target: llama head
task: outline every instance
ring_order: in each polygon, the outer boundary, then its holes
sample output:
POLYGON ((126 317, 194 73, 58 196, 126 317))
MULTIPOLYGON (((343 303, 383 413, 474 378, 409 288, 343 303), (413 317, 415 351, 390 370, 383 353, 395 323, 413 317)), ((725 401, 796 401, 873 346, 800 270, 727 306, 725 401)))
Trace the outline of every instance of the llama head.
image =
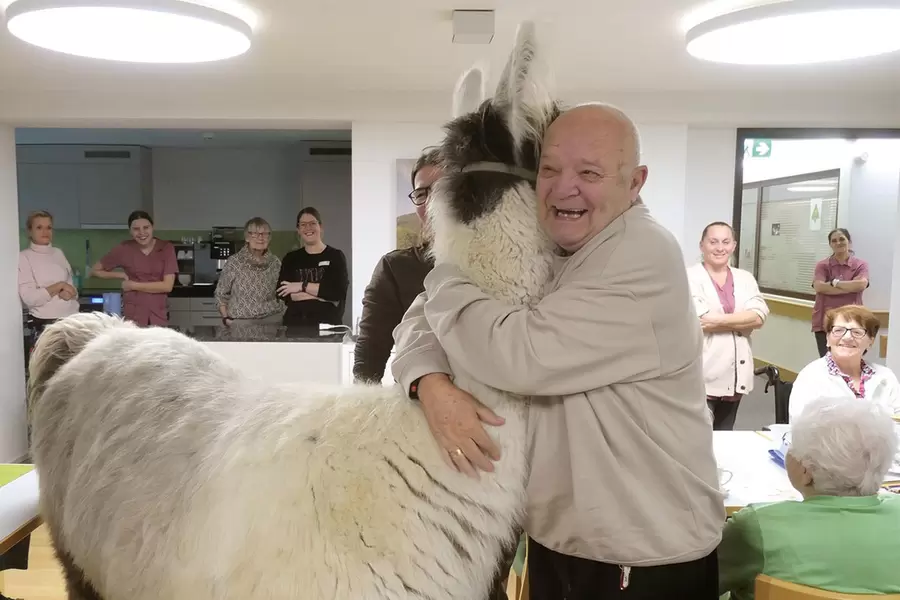
MULTIPOLYGON (((543 133, 559 112, 539 63, 533 23, 526 22, 519 26, 514 47, 492 97, 485 99, 483 70, 476 67, 465 73, 457 85, 453 99, 454 119, 444 127, 447 134, 440 151, 445 174, 434 187, 428 210, 434 241, 432 250, 437 261, 454 262, 484 287, 504 295, 509 295, 504 286, 523 276, 521 270, 532 268, 522 262, 548 249, 548 240, 540 227, 534 186, 543 133), (507 257, 505 262, 490 259, 499 255, 507 257)), ((523 293, 531 295, 535 286, 530 284, 528 291, 511 294, 521 301, 523 293)))

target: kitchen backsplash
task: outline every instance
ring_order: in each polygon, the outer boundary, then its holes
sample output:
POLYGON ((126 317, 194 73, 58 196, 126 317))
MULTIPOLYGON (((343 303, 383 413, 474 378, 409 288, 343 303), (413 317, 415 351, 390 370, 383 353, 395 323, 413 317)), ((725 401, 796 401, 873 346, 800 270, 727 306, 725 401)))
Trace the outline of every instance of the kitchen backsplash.
MULTIPOLYGON (((91 229, 54 229, 53 245, 61 249, 74 270, 82 275, 82 287, 92 289, 118 289, 122 286, 113 281, 91 278, 84 279, 88 267, 85 242, 90 241, 91 265, 95 262, 123 240, 129 239, 127 230, 91 229)), ((290 251, 299 247, 296 230, 288 231, 273 231, 269 249, 280 258, 290 251)), ((179 230, 158 230, 154 233, 159 238, 179 243, 182 238, 192 237, 196 240, 201 237, 205 240, 209 240, 210 230, 183 231, 179 230)), ((26 248, 30 242, 25 230, 20 230, 20 248, 26 248)))

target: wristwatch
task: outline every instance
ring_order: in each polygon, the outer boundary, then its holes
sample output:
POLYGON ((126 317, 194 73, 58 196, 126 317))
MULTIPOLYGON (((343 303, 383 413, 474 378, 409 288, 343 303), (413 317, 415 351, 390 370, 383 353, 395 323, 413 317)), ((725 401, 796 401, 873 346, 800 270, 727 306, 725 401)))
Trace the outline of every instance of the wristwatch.
POLYGON ((837 284, 840 283, 840 279, 836 278, 834 278, 831 282, 832 287, 837 287, 837 284))
POLYGON ((301 291, 306 294, 308 282, 304 281, 302 284, 301 291))
POLYGON ((418 390, 418 386, 421 379, 421 377, 413 381, 410 387, 408 395, 411 400, 419 400, 418 390))
POLYGON ((222 321, 223 325, 228 325, 227 321, 230 320, 234 320, 227 316, 223 316, 225 317, 222 317, 222 321))

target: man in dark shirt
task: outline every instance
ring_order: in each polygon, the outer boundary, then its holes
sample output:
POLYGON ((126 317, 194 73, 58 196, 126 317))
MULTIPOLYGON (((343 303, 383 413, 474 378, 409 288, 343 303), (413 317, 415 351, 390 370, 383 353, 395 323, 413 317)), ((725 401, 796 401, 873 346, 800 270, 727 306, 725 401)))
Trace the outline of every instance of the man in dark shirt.
POLYGON ((297 219, 297 229, 303 246, 299 249, 289 252, 282 261, 277 294, 288 306, 282 322, 287 326, 317 326, 321 324, 342 325, 349 280, 346 257, 341 250, 327 245, 322 241, 322 221, 319 212, 314 207, 306 207, 299 212, 297 219))
MULTIPOLYGON (((424 279, 434 265, 427 253, 427 233, 422 234, 416 246, 395 250, 383 256, 374 270, 371 280, 364 293, 363 308, 355 350, 353 373, 356 382, 380 383, 394 343, 393 330, 400 322, 404 314, 414 300, 424 289, 424 279)), ((409 196, 424 227, 426 206, 431 187, 441 174, 438 149, 430 149, 421 155, 411 174, 413 189, 409 196)))

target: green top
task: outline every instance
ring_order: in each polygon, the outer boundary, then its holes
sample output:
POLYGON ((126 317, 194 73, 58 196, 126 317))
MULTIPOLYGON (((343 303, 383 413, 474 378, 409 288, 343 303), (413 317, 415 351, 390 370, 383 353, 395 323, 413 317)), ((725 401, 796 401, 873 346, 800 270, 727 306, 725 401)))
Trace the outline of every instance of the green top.
POLYGON ((800 502, 790 501, 749 506, 733 515, 726 524, 718 551, 721 592, 731 591, 733 600, 753 600, 755 576, 762 574, 786 581, 836 592, 855 594, 887 594, 900 593, 900 495, 881 494, 875 496, 855 497, 817 496, 800 502))
POLYGON ((34 465, 30 464, 0 464, 0 488, 21 476, 33 470, 34 465))

